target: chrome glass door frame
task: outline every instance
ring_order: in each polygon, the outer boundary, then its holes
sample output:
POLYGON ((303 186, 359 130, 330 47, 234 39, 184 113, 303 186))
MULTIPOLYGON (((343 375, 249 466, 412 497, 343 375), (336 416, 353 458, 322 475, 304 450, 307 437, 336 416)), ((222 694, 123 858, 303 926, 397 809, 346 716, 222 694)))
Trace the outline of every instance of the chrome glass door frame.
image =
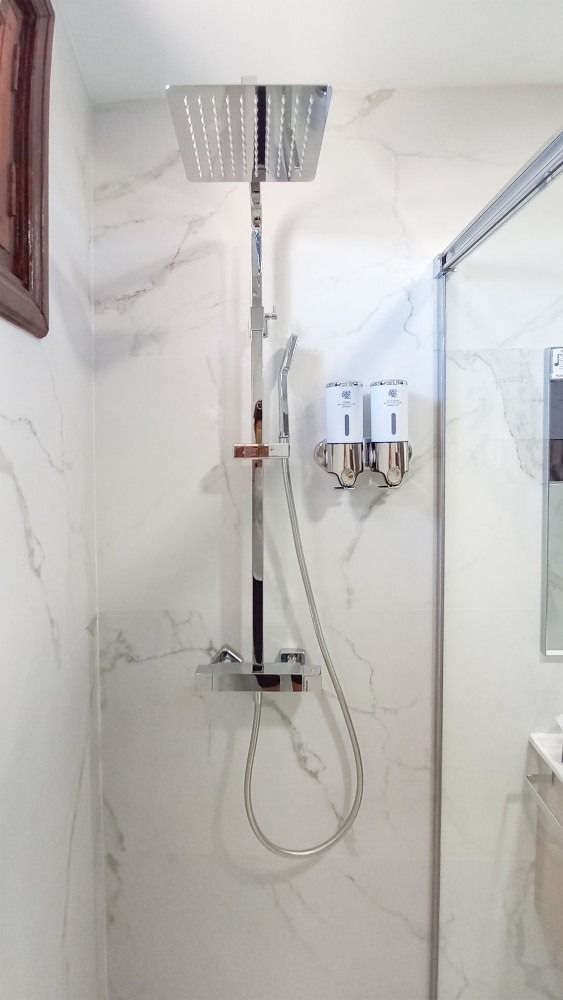
POLYGON ((507 222, 550 183, 563 169, 563 130, 554 136, 505 186, 441 253, 436 256, 434 263, 434 276, 439 277, 450 272, 464 259, 507 222))

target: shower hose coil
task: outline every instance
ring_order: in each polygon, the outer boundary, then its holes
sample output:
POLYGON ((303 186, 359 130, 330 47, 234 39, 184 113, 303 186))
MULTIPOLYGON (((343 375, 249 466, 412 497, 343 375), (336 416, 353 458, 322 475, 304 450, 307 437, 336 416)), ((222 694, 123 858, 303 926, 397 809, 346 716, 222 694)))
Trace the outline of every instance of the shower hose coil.
POLYGON ((261 721, 262 693, 254 694, 254 711, 251 735, 245 770, 244 789, 245 808, 250 825, 257 838, 266 849, 282 857, 305 858, 320 854, 338 843, 352 827, 360 808, 363 792, 363 763, 359 744, 352 717, 327 645, 318 613, 302 543, 294 497, 288 459, 281 459, 284 486, 295 549, 312 622, 323 660, 332 683, 351 743, 355 764, 356 777, 354 798, 349 812, 333 834, 323 842, 307 848, 295 849, 280 846, 266 836, 257 822, 252 801, 252 778, 261 721))

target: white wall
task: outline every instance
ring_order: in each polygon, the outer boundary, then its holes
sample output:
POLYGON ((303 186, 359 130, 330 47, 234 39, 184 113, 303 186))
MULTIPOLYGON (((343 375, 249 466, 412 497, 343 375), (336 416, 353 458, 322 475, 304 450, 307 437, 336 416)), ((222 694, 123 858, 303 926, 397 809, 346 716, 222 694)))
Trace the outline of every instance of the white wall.
POLYGON ((537 808, 525 784, 529 732, 551 732, 563 705, 563 662, 542 655, 544 453, 545 347, 563 343, 561 279, 563 184, 559 179, 456 270, 448 284, 447 367, 444 774, 441 1000, 461 995, 466 1000, 532 1000, 563 996, 563 936, 561 913, 563 886, 563 850, 554 821, 538 822, 537 808))
MULTIPOLYGON (((559 90, 380 92, 364 97, 336 93, 316 183, 264 188, 266 305, 275 300, 280 318, 266 346, 266 380, 271 388, 288 331, 301 335, 291 377, 294 476, 303 534, 321 612, 359 732, 367 768, 363 811, 347 840, 317 862, 294 865, 264 853, 248 829, 242 802, 242 779, 251 715, 250 700, 239 696, 200 698, 192 692, 193 668, 226 640, 249 655, 249 472, 231 461, 232 444, 248 435, 248 195, 244 187, 188 185, 166 108, 161 102, 111 106, 97 115, 96 277, 97 297, 97 443, 104 774, 108 868, 109 977, 112 1000, 215 1000, 227 995, 235 1000, 424 1000, 427 990, 431 789, 430 760, 434 609, 434 440, 435 386, 432 257, 559 125, 559 90), (312 461, 312 448, 322 436, 322 391, 329 379, 405 376, 410 380, 414 460, 407 484, 389 496, 366 481, 351 495, 339 494, 312 461)), ((256 776, 256 808, 269 834, 290 845, 306 844, 331 832, 350 795, 347 752, 333 695, 267 702, 256 776)), ((303 643, 318 658, 295 565, 277 469, 267 468, 266 651, 303 643)))
POLYGON ((101 888, 94 860, 98 822, 96 763, 91 753, 92 715, 96 694, 94 663, 94 520, 92 334, 89 270, 91 195, 89 147, 90 114, 85 92, 61 22, 55 32, 52 83, 50 169, 50 332, 43 342, 0 320, 0 508, 2 515, 2 555, 0 562, 0 941, 1 995, 12 1000, 99 1000, 104 994, 97 967, 97 894, 101 888))

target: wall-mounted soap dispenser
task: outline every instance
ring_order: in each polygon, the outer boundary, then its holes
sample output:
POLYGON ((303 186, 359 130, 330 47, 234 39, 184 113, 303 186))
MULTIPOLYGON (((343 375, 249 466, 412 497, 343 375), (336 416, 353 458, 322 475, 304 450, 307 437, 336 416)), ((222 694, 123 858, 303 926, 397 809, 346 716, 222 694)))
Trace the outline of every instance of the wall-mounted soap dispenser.
POLYGON ((370 389, 371 434, 364 438, 363 425, 363 401, 362 384, 358 382, 334 382, 326 385, 326 439, 320 442, 315 449, 315 461, 326 471, 338 477, 339 488, 351 489, 355 486, 358 475, 366 468, 383 478, 382 486, 396 487, 400 485, 408 469, 411 452, 408 436, 408 384, 405 379, 372 381, 370 389))
POLYGON ((383 476, 385 486, 399 486, 408 469, 411 450, 408 439, 408 384, 406 380, 396 379, 371 382, 370 391, 371 434, 365 445, 366 452, 365 463, 371 470, 383 476))
POLYGON ((363 410, 363 388, 361 382, 353 381, 327 383, 325 390, 325 417, 326 439, 319 443, 315 452, 316 461, 330 473, 336 475, 342 488, 352 488, 355 484, 357 477, 363 470, 364 427, 363 410))
POLYGON ((364 439, 363 402, 362 382, 333 382, 326 385, 325 396, 326 432, 328 442, 335 443, 362 443, 364 439))

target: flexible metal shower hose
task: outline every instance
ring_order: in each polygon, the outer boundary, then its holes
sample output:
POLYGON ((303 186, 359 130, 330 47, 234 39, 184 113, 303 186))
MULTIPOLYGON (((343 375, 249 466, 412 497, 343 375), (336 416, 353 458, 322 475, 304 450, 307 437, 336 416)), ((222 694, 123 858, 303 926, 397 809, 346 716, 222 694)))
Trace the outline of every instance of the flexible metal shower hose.
POLYGON ((286 857, 302 858, 316 855, 327 850, 341 840, 351 827, 354 822, 360 807, 363 793, 363 766, 360 748, 352 718, 325 640, 310 580, 302 544, 292 486, 288 458, 281 459, 284 485, 295 548, 307 600, 316 637, 340 707, 349 736, 354 756, 356 771, 356 786, 354 798, 350 811, 333 835, 324 841, 312 847, 300 849, 290 849, 277 844, 266 836, 257 822, 252 803, 252 777, 261 720, 262 694, 257 692, 254 697, 254 712, 250 742, 245 770, 244 789, 245 808, 251 828, 262 845, 275 854, 286 857))

